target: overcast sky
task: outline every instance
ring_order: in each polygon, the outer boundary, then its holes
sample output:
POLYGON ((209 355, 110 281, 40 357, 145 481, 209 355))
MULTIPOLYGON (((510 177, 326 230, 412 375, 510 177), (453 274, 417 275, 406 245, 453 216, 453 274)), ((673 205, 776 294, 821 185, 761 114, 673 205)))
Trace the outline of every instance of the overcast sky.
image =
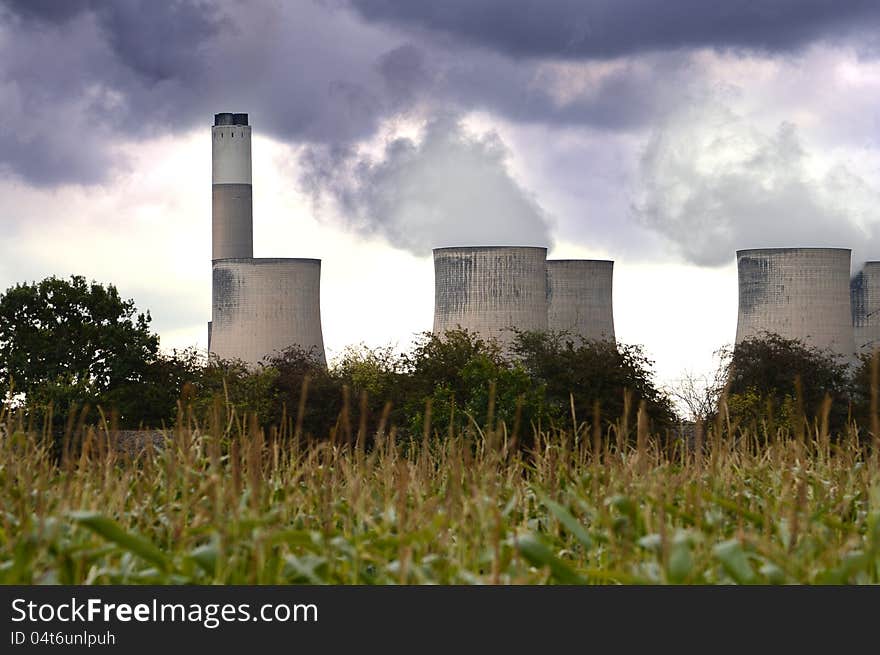
POLYGON ((0 212, 5 230, 0 245, 0 286, 75 273, 113 284, 149 311, 165 348, 205 345, 210 313, 210 125, 216 111, 248 112, 253 127, 255 256, 321 257, 324 338, 331 357, 348 344, 408 346, 414 333, 431 328, 433 305, 432 247, 468 244, 547 245, 552 257, 606 258, 615 260, 614 317, 619 341, 644 345, 663 383, 713 367, 713 352, 734 339, 737 303, 735 249, 768 246, 852 247, 855 269, 864 259, 880 259, 877 216, 880 197, 880 4, 874 0, 443 0, 255 0, 248 2, 117 0, 0 0, 0 212))

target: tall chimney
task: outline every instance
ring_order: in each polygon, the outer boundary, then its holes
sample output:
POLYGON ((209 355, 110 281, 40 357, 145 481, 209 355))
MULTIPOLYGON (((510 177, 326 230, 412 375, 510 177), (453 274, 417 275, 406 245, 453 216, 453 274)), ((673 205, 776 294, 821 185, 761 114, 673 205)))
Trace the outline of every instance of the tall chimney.
POLYGON ((251 258, 253 254, 252 167, 251 160, 251 130, 246 113, 217 113, 214 118, 212 135, 212 260, 232 258, 251 258))

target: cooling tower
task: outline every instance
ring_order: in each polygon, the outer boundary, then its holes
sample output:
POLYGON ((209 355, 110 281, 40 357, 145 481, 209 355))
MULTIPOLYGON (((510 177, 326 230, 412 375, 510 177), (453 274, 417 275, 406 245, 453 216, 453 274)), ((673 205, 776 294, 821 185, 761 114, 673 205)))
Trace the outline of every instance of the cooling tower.
POLYGON ((614 340, 612 296, 613 261, 591 260, 547 260, 546 271, 548 306, 548 329, 554 331, 565 331, 585 339, 604 340, 614 340))
POLYGON ((852 323, 854 332, 856 351, 860 353, 870 353, 880 346, 880 261, 870 261, 865 263, 862 269, 850 282, 852 317, 852 323))
POLYGON ((220 113, 215 115, 212 131, 212 259, 243 258, 253 257, 252 177, 251 162, 251 128, 248 124, 248 115, 243 113, 220 113))
POLYGON ((307 350, 315 348, 321 361, 325 361, 320 316, 320 259, 250 258, 218 259, 213 262, 213 277, 211 337, 210 351, 223 359, 240 359, 249 363, 258 363, 264 356, 297 344, 307 350))
POLYGON ((459 326, 487 338, 495 337, 504 345, 510 344, 514 335, 510 328, 525 330, 547 330, 546 247, 499 247, 451 247, 434 249, 435 285, 435 303, 433 331, 439 334, 459 326))
POLYGON ((850 268, 850 250, 835 248, 772 248, 743 250, 737 251, 739 287, 739 306, 736 342, 768 332, 778 334, 785 338, 802 340, 807 344, 822 349, 828 348, 850 358, 854 351, 854 342, 849 290, 850 268))

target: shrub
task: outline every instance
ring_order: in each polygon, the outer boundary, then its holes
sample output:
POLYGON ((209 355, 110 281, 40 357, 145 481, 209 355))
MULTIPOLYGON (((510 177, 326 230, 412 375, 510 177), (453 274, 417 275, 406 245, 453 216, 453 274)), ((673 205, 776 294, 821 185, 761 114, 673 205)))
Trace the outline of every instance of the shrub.
POLYGON ((652 431, 662 434, 674 427, 676 418, 669 398, 656 387, 651 370, 652 363, 640 347, 601 340, 587 340, 562 332, 518 332, 512 350, 533 382, 544 388, 545 410, 548 417, 558 423, 571 424, 573 403, 576 421, 592 421, 594 406, 597 402, 605 422, 622 419, 633 426, 638 405, 644 400, 652 431))
POLYGON ((768 333, 743 340, 726 357, 728 406, 732 419, 751 426, 760 426, 761 419, 772 435, 777 428, 797 429, 800 421, 821 420, 826 396, 830 398, 831 404, 828 415, 829 427, 832 432, 840 432, 845 428, 850 412, 850 365, 838 354, 806 345, 802 340, 785 338, 777 334, 768 333))

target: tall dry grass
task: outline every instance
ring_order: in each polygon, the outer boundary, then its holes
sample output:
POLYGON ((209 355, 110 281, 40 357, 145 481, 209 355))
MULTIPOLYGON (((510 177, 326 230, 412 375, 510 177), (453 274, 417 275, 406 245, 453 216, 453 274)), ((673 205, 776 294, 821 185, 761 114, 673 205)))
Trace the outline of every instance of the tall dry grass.
POLYGON ((602 429, 597 407, 591 421, 562 430, 532 430, 527 443, 503 424, 479 426, 464 434, 425 435, 403 441, 384 423, 376 434, 367 434, 354 409, 331 441, 306 441, 293 420, 283 432, 261 430, 254 416, 239 417, 219 405, 205 422, 183 415, 161 449, 147 441, 144 449, 127 454, 114 444, 115 431, 108 426, 70 425, 60 455, 48 436, 30 431, 13 416, 2 416, 7 431, 0 441, 0 580, 4 583, 190 583, 215 584, 340 583, 346 584, 443 583, 880 583, 880 482, 877 453, 850 433, 834 441, 820 421, 791 433, 761 435, 731 426, 725 418, 697 429, 693 441, 662 441, 650 434, 643 412, 638 410, 634 427, 623 420, 602 429))

